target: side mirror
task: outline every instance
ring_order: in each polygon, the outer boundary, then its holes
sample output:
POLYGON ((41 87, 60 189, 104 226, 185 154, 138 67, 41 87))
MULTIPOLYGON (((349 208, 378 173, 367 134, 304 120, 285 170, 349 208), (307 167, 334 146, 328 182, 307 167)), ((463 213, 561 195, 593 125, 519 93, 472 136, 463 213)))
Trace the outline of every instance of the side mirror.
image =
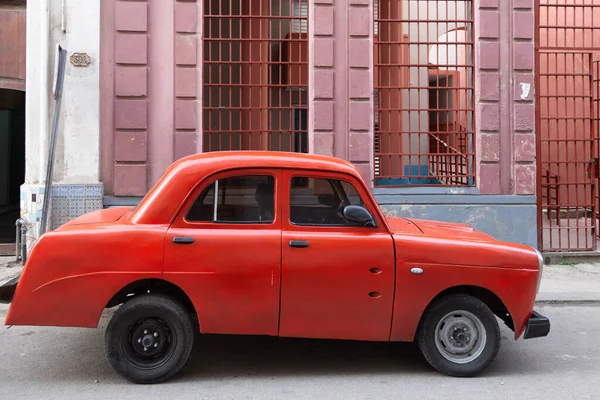
POLYGON ((364 226, 371 227, 375 226, 375 222, 373 218, 369 212, 365 208, 358 206, 353 206, 351 205, 344 208, 343 214, 345 219, 351 222, 360 224, 364 226))

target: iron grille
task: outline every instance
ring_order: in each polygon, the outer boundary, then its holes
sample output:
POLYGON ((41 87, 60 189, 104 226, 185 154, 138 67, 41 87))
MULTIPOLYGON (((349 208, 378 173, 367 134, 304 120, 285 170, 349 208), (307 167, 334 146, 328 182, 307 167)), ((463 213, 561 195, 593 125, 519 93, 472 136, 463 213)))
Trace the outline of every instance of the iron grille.
POLYGON ((474 118, 473 11, 473 1, 426 0, 418 1, 396 0, 374 0, 374 44, 375 132, 375 183, 379 186, 395 186, 411 184, 453 186, 469 186, 475 183, 474 118))
POLYGON ((204 0, 203 126, 203 151, 232 150, 260 150, 308 152, 307 128, 308 114, 308 0, 256 1, 224 0, 204 0))

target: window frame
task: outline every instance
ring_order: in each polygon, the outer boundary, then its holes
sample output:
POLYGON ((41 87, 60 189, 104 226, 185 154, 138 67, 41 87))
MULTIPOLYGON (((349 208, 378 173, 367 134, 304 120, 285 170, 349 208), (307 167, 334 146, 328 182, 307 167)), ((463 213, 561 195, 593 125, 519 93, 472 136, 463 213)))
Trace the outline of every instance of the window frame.
POLYGON ((283 211, 282 219, 283 225, 283 229, 287 230, 298 231, 314 230, 319 231, 337 231, 367 233, 376 233, 387 232, 386 225, 382 219, 380 213, 373 209, 376 205, 368 194, 363 184, 353 176, 349 174, 337 172, 317 170, 297 169, 285 171, 282 177, 280 188, 282 194, 281 199, 283 211), (332 180, 338 180, 352 185, 360 197, 364 205, 363 207, 369 212, 374 222, 374 226, 347 225, 331 224, 324 225, 312 224, 299 224, 291 221, 292 180, 299 177, 306 178, 332 180))
POLYGON ((281 171, 277 169, 253 168, 244 168, 217 172, 206 176, 198 182, 188 195, 179 210, 171 226, 173 228, 210 229, 271 229, 280 227, 282 211, 281 208, 281 171), (195 221, 187 219, 187 215, 197 199, 205 189, 219 180, 238 177, 249 176, 258 176, 271 176, 274 180, 274 215, 273 220, 268 222, 252 221, 248 222, 238 221, 214 221, 214 219, 209 221, 195 221))

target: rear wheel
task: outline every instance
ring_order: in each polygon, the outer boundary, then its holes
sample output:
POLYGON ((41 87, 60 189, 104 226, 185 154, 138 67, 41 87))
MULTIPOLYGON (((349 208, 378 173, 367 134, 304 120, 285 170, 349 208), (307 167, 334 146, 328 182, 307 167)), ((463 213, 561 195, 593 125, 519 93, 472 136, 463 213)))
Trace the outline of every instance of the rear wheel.
POLYGON ((437 370, 450 376, 475 376, 481 374, 494 360, 499 350, 500 344, 500 330, 495 316, 486 304, 476 298, 466 295, 452 295, 439 300, 428 309, 423 317, 422 323, 417 334, 417 343, 426 360, 437 370))
POLYGON ((160 295, 141 295, 130 300, 117 310, 108 324, 105 336, 105 352, 111 366, 118 374, 135 383, 157 383, 167 380, 177 373, 184 365, 189 357, 194 342, 194 330, 190 319, 186 311, 178 302, 166 296, 160 295))

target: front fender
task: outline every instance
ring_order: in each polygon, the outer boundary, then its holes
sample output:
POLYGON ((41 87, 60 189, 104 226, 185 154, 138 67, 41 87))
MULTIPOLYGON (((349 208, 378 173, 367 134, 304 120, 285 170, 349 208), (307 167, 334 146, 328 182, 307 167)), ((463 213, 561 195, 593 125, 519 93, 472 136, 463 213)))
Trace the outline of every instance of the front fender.
POLYGON ((534 270, 483 267, 428 265, 408 263, 397 265, 396 292, 391 337, 391 341, 413 341, 423 314, 432 301, 440 294, 451 288, 468 286, 486 289, 496 295, 508 310, 514 324, 515 340, 521 336, 533 309, 535 301, 538 271, 534 270), (409 271, 414 267, 421 268, 424 272, 420 275, 414 275, 409 271))

